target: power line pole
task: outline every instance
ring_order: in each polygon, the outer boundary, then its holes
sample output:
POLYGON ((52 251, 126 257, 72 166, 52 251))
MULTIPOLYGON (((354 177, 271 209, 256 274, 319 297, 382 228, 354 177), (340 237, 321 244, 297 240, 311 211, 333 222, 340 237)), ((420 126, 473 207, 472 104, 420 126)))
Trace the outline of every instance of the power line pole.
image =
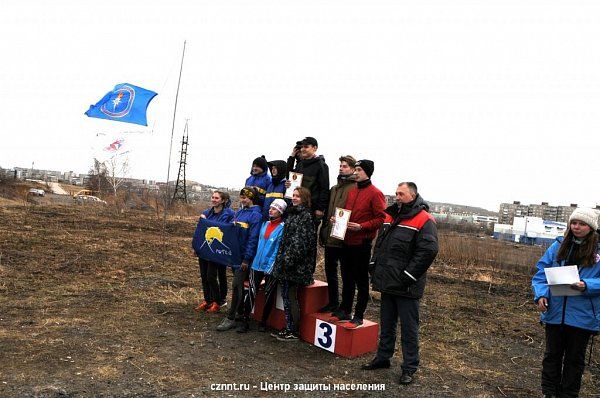
POLYGON ((188 136, 188 119, 186 119, 182 141, 179 169, 177 180, 175 187, 174 194, 170 204, 172 204, 177 201, 180 201, 184 203, 188 203, 187 199, 186 182, 186 168, 187 158, 188 136))

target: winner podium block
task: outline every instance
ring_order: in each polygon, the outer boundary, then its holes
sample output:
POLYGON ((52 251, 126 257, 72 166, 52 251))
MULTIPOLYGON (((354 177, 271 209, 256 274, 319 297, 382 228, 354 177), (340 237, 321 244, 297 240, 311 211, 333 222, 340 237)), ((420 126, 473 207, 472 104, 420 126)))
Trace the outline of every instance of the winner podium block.
POLYGON ((344 357, 352 358, 376 351, 377 347, 379 328, 379 324, 366 320, 363 321, 363 325, 357 328, 348 328, 343 325, 347 322, 336 322, 331 320, 331 314, 327 313, 314 313, 306 315, 301 321, 300 330, 300 338, 305 341, 323 349, 344 357))
MULTIPOLYGON (((314 285, 298 288, 298 298, 301 318, 300 322, 299 333, 302 340, 340 356, 351 358, 376 351, 377 347, 379 328, 378 324, 364 319, 363 325, 357 328, 349 328, 344 326, 347 322, 337 322, 333 321, 330 313, 318 313, 317 311, 328 303, 327 283, 320 281, 315 281, 314 285)), ((280 330, 286 326, 280 287, 278 287, 274 306, 267 321, 267 326, 280 330)), ((257 295, 253 314, 254 320, 261 321, 265 300, 264 291, 261 287, 257 295)))
MULTIPOLYGON (((307 314, 314 313, 327 304, 328 300, 327 283, 316 280, 313 284, 309 286, 298 288, 298 297, 301 319, 307 314)), ((285 327, 285 318, 283 310, 283 301, 281 297, 281 287, 278 285, 274 309, 273 307, 267 321, 267 326, 277 329, 281 329, 285 327)), ((253 315, 255 320, 260 321, 262 316, 265 300, 264 290, 261 288, 257 295, 253 315)))

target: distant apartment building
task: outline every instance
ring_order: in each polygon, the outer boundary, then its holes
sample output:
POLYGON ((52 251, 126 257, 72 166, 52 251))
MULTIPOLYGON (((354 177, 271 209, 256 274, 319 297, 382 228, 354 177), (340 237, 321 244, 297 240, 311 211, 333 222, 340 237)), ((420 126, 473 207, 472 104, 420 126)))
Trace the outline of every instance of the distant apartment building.
MULTIPOLYGON (((534 204, 526 205, 522 204, 518 201, 514 201, 513 203, 503 203, 500 205, 499 216, 499 224, 512 224, 516 216, 517 217, 536 217, 547 221, 568 222, 569 217, 577 207, 577 204, 571 204, 568 206, 550 206, 547 201, 540 204, 534 204)), ((600 205, 595 207, 600 209, 600 205)))
POLYGON ((503 203, 500 205, 499 216, 499 224, 512 224, 515 217, 523 217, 528 215, 529 209, 529 205, 522 205, 519 201, 515 201, 512 203, 503 203))

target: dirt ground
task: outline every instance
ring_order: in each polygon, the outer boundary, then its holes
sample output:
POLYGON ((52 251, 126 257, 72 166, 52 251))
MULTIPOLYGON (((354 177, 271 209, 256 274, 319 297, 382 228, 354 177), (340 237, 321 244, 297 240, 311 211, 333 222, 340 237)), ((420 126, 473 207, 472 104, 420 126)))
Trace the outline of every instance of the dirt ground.
MULTIPOLYGON (((415 382, 407 387, 397 384, 401 354, 397 352, 391 369, 368 372, 359 370, 371 355, 348 360, 302 342, 280 342, 254 328, 247 334, 214 331, 223 315, 196 314, 193 310, 200 296, 197 263, 190 244, 197 217, 170 217, 165 233, 156 213, 131 211, 120 214, 106 207, 0 204, 0 397, 97 397, 310 396, 517 397, 539 396, 539 377, 544 335, 530 297, 530 267, 510 271, 475 265, 455 265, 441 258, 432 266, 425 297, 421 303, 421 366, 415 382), (330 386, 331 391, 261 391, 261 383, 314 383, 330 386), (334 391, 334 385, 383 384, 385 391, 334 391), (215 391, 211 384, 247 383, 250 391, 215 391)), ((582 397, 600 396, 599 356, 597 347, 584 377, 582 397)), ((380 302, 374 300, 368 307, 367 318, 377 321, 380 302)), ((322 267, 319 263, 316 278, 324 279, 322 267)))

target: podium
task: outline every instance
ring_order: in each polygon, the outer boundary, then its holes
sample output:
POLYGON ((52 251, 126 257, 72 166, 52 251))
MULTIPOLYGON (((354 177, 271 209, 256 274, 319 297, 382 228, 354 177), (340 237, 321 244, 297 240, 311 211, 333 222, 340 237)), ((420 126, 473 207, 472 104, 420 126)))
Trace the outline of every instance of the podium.
POLYGON ((331 321, 331 314, 327 313, 313 313, 305 316, 300 323, 300 337, 305 341, 325 350, 329 351, 343 357, 351 358, 374 352, 377 350, 379 328, 378 324, 365 319, 359 328, 349 328, 345 326, 348 321, 340 322, 331 321))
MULTIPOLYGON (((318 313, 318 310, 328 303, 327 283, 316 280, 314 284, 298 289, 298 297, 300 314, 299 337, 306 342, 333 353, 348 358, 355 357, 376 351, 379 331, 379 324, 365 320, 362 326, 352 329, 344 326, 345 322, 332 322, 330 313, 318 313)), ((280 288, 278 285, 275 303, 267 320, 267 325, 272 328, 280 330, 286 325, 280 288)), ((254 320, 261 321, 265 300, 264 291, 261 287, 257 295, 253 312, 254 320)))

